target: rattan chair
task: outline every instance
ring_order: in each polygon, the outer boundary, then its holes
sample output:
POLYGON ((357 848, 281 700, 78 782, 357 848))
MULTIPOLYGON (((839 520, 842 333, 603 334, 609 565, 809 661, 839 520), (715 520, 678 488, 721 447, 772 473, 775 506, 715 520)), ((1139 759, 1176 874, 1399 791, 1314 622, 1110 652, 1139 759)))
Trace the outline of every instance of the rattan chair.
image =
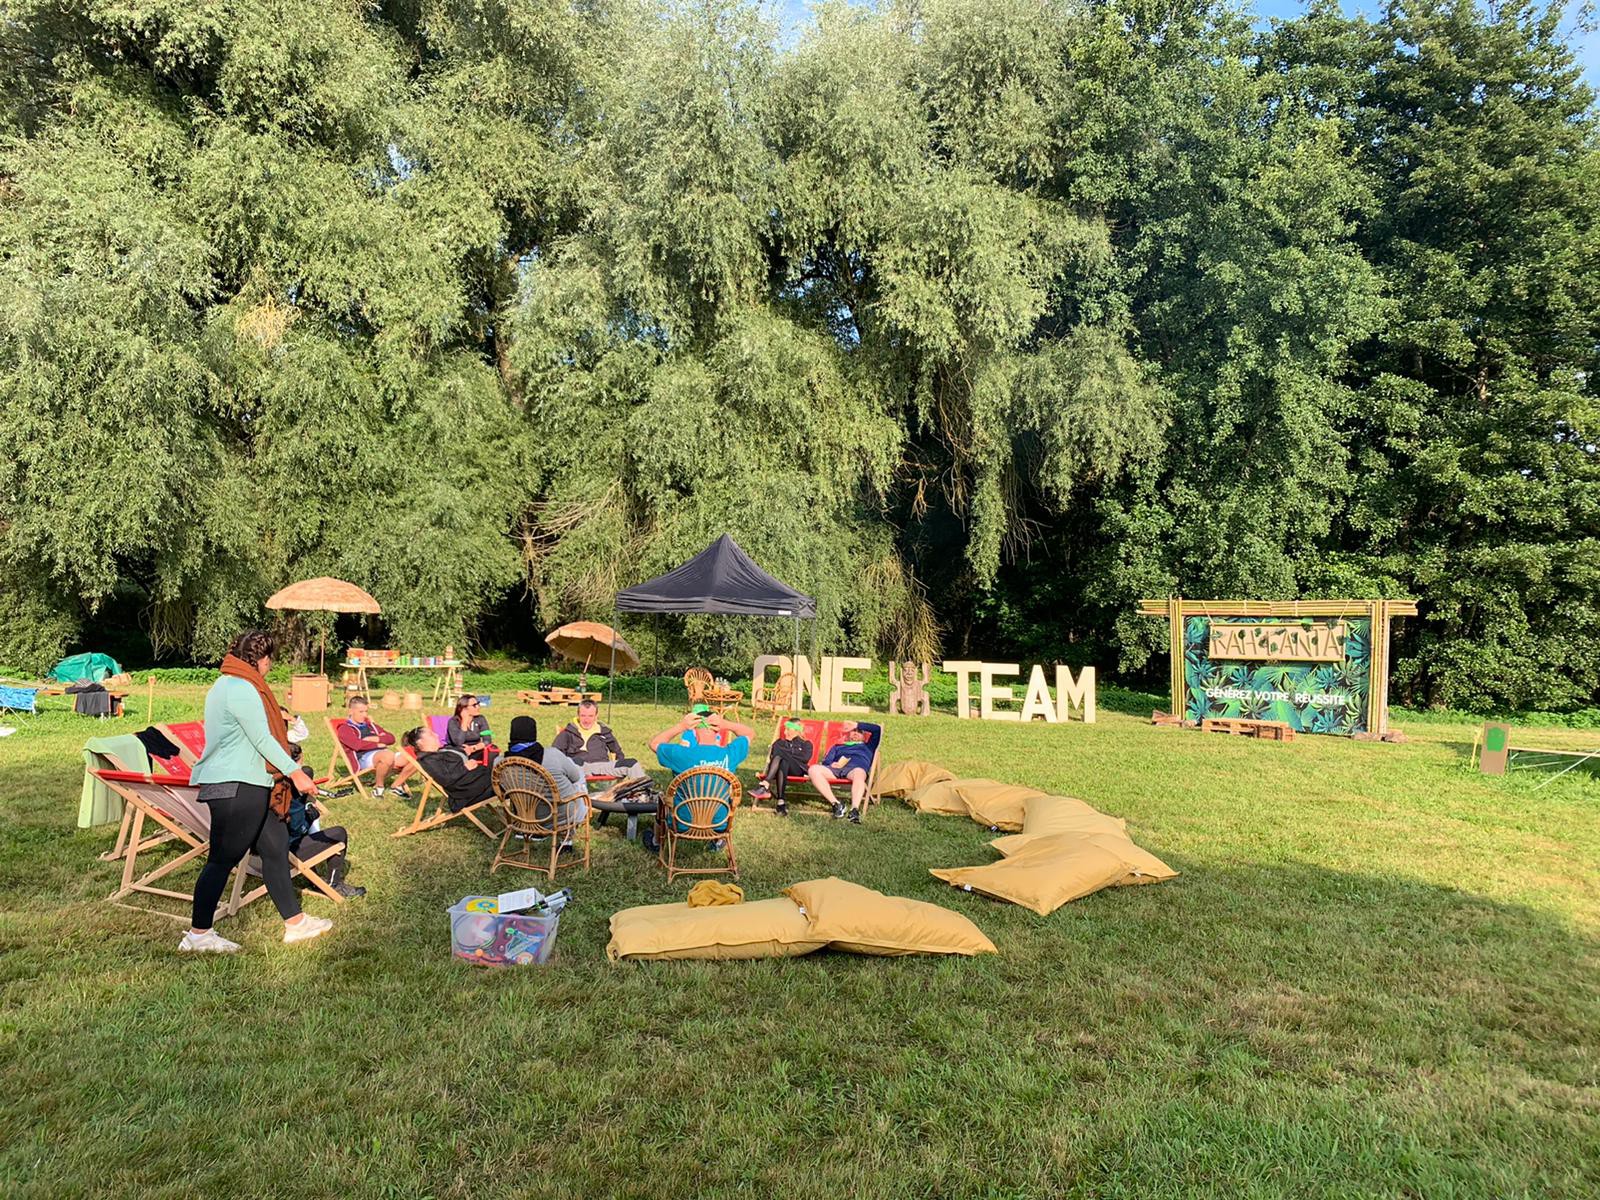
POLYGON ((775 721, 780 722, 788 715, 794 694, 795 676, 792 671, 786 671, 781 674, 770 692, 762 695, 759 688, 759 681, 753 682, 750 704, 753 714, 766 713, 772 715, 775 721))
POLYGON ((733 842, 734 816, 741 799, 741 786, 737 776, 719 766, 698 766, 682 773, 673 780, 658 809, 655 830, 658 846, 658 860, 667 870, 669 884, 678 874, 707 874, 730 873, 737 877, 738 869, 733 842), (676 865, 679 842, 703 845, 722 840, 726 866, 684 867, 676 865))
POLYGON ((590 827, 586 810, 579 817, 576 806, 584 802, 580 799, 563 800, 554 777, 539 764, 522 757, 503 756, 493 768, 492 785, 500 804, 505 826, 491 869, 494 874, 502 864, 543 872, 552 880, 561 866, 578 866, 577 856, 567 863, 560 862, 560 847, 569 837, 582 836, 582 867, 588 871, 590 862, 590 827), (547 866, 534 861, 534 841, 539 838, 549 838, 549 861, 547 866), (507 854, 507 846, 515 838, 520 838, 520 849, 507 854), (566 822, 562 821, 563 811, 572 815, 566 822))
POLYGON ((683 678, 688 694, 688 700, 691 705, 702 702, 706 692, 713 688, 714 678, 709 670, 699 667, 694 667, 685 672, 683 678))

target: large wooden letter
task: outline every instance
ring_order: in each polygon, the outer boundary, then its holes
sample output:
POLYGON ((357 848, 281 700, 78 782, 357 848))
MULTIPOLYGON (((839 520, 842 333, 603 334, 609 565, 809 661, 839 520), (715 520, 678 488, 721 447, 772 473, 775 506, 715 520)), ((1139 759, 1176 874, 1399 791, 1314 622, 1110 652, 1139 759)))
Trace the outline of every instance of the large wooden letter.
POLYGON ((941 662, 941 670, 956 675, 958 692, 957 707, 957 718, 967 719, 969 715, 970 701, 970 675, 981 667, 979 662, 967 660, 953 660, 941 662))
POLYGON ((1058 715, 1061 722, 1068 721, 1071 708, 1081 709, 1083 723, 1094 723, 1096 719, 1095 696, 1095 667, 1084 666, 1074 683, 1070 667, 1057 665, 1055 669, 1058 715))
POLYGON ((1021 721, 1031 722, 1035 716, 1042 716, 1047 723, 1054 723, 1058 721, 1058 715, 1050 694, 1042 666, 1036 664, 1032 668, 1024 702, 1021 712, 1021 721))
POLYGON ((844 679, 844 670, 871 670, 872 659, 857 657, 837 657, 824 662, 831 662, 831 670, 829 674, 834 712, 868 713, 871 709, 864 705, 846 702, 845 696, 862 693, 865 681, 844 679))
POLYGON ((830 660, 825 657, 820 660, 822 671, 814 672, 808 657, 801 654, 794 659, 795 684, 794 707, 797 712, 803 709, 806 696, 810 695, 813 711, 828 711, 831 707, 831 694, 829 674, 830 660))
POLYGON ((995 685, 994 680, 995 675, 1018 675, 1020 667, 1016 664, 981 663, 979 668, 980 678, 980 718, 987 720, 1017 721, 1021 716, 1015 711, 996 711, 994 707, 996 701, 1014 702, 1016 698, 1011 687, 995 685))

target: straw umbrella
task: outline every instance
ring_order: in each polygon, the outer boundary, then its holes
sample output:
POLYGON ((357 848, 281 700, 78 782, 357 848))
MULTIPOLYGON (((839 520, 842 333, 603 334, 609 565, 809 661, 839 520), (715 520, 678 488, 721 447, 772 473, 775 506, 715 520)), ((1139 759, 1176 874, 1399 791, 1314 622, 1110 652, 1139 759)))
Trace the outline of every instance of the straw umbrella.
MULTIPOLYGON (((276 593, 266 601, 266 608, 276 610, 374 614, 381 613, 380 605, 372 596, 352 583, 328 577, 319 577, 292 584, 276 593)), ((326 635, 323 631, 319 653, 319 674, 325 674, 325 661, 326 635)))
POLYGON ((624 670, 635 670, 640 664, 639 654, 612 627, 596 622, 579 621, 566 624, 551 632, 545 640, 558 654, 575 661, 581 659, 584 665, 580 680, 580 691, 585 684, 589 665, 597 656, 609 661, 607 694, 610 700, 611 680, 619 666, 624 670))

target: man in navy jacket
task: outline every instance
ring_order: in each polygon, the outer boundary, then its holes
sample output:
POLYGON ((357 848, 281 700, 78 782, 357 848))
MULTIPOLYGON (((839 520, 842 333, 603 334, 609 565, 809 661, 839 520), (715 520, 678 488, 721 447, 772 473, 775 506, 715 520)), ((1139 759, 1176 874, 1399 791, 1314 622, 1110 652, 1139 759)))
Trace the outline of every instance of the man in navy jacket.
POLYGON ((832 816, 837 819, 847 816, 854 823, 860 824, 862 806, 867 798, 867 783, 874 757, 881 739, 881 726, 866 722, 846 722, 841 727, 839 740, 829 747, 807 773, 810 781, 822 795, 828 796, 833 802, 832 816), (835 778, 848 780, 851 788, 851 802, 848 810, 832 791, 832 782, 835 778))

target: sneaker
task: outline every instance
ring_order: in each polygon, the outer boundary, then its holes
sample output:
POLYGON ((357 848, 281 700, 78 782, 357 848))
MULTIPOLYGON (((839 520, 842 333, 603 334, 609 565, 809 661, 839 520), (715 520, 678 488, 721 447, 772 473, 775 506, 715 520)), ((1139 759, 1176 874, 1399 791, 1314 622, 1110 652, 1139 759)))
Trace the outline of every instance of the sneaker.
POLYGON ((285 943, 292 943, 316 938, 332 929, 332 922, 306 913, 299 923, 292 925, 286 925, 283 939, 285 943))
POLYGON ((848 811, 846 806, 841 802, 835 801, 832 806, 831 814, 833 819, 843 819, 848 811))
POLYGON ((346 899, 360 898, 366 894, 366 888, 359 886, 355 886, 341 881, 332 885, 334 891, 346 899))
POLYGON ((382 797, 385 793, 385 788, 374 786, 372 789, 372 795, 375 797, 382 797))
POLYGON ((763 785, 759 785, 751 791, 751 799, 756 802, 760 802, 771 798, 772 793, 769 787, 763 785))
POLYGON ((200 934, 195 934, 192 930, 185 932, 178 949, 182 952, 198 952, 231 953, 238 951, 242 948, 239 944, 221 936, 212 928, 200 934))
POLYGON ((861 814, 859 809, 852 808, 848 815, 848 820, 852 823, 859 825, 861 822, 861 814))
POLYGON ((408 788, 401 785, 395 785, 388 789, 390 793, 403 799, 407 799, 411 798, 411 794, 408 788))
POLYGON ((786 802, 779 802, 775 808, 775 812, 777 816, 785 817, 789 815, 789 810, 786 802))

